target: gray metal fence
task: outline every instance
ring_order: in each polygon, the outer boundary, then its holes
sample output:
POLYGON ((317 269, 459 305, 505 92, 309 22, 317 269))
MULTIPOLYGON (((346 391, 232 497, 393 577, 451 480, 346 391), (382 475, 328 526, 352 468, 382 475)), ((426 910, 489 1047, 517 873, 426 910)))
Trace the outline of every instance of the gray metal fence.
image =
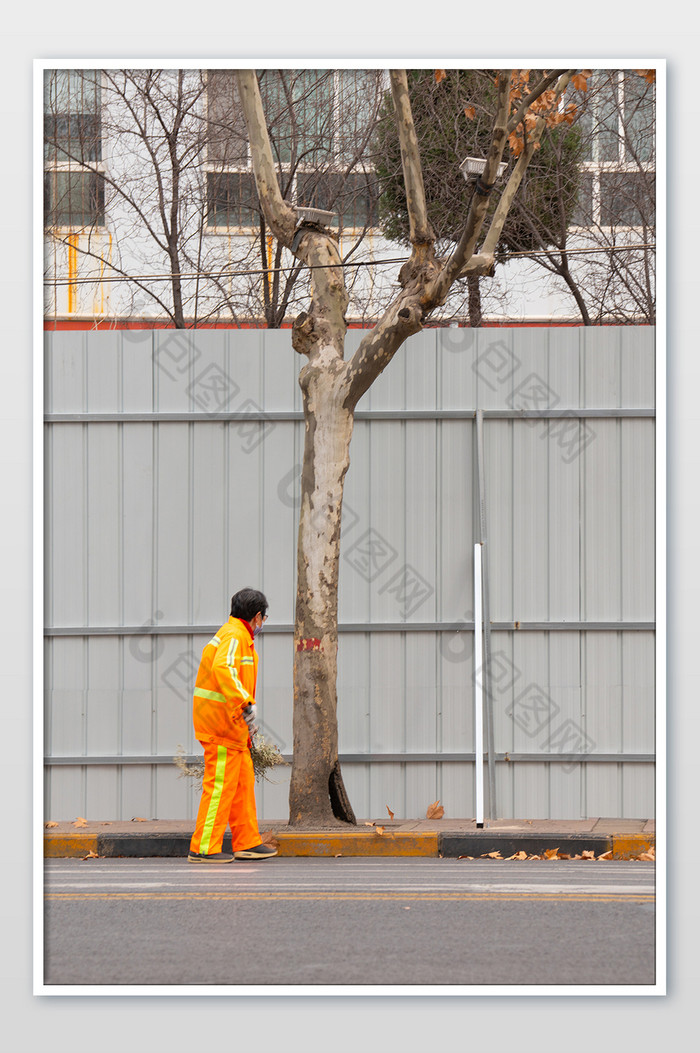
MULTIPOLYGON (((475 410, 483 410, 484 506, 488 525, 491 679, 497 810, 504 817, 652 816, 654 812, 654 468, 654 330, 649 328, 429 329, 411 340, 359 404, 345 493, 340 587, 339 732, 345 780, 358 817, 419 817, 438 798, 449 816, 474 816, 472 547, 481 534, 475 410)), ((266 591, 271 613, 261 640, 260 709, 264 730, 289 754, 292 740, 292 647, 298 486, 304 434, 295 355, 288 331, 169 331, 53 332, 46 335, 45 572, 46 818, 193 818, 198 796, 171 762, 178 746, 197 754, 190 719, 191 690, 202 645, 227 616, 231 592, 248 583, 266 591)), ((276 783, 258 787, 259 813, 265 819, 287 818, 287 769, 276 783)), ((349 351, 363 334, 349 333, 349 351)))

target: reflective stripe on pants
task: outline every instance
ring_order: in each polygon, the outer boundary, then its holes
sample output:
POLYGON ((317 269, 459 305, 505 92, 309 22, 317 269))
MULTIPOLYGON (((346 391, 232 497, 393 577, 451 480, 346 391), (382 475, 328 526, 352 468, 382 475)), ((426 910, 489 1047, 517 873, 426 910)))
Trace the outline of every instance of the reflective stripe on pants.
POLYGON ((190 850, 197 853, 214 854, 222 851, 223 840, 227 825, 231 828, 233 852, 253 847, 261 843, 257 821, 254 788, 254 772, 249 750, 234 750, 217 744, 203 743, 205 770, 195 830, 190 845, 190 850))

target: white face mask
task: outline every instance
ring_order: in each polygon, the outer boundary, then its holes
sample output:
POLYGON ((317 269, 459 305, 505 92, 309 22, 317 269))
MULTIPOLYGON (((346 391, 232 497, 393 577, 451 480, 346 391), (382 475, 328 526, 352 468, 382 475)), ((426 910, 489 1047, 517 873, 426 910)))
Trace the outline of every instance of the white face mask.
POLYGON ((264 624, 264 620, 260 626, 256 627, 253 631, 253 634, 255 638, 262 630, 264 624))

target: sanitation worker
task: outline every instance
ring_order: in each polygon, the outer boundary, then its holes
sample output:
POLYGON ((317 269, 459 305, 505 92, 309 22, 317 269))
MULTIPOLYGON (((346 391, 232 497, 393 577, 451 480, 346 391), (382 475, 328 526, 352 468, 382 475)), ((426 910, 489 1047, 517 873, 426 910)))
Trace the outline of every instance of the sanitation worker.
POLYGON ((254 793, 254 773, 250 750, 253 734, 257 731, 255 697, 258 656, 254 647, 254 638, 260 631, 267 617, 268 602, 262 592, 246 587, 232 596, 230 617, 204 648, 194 690, 193 719, 196 737, 204 749, 205 770, 195 830, 191 840, 188 861, 194 863, 228 863, 234 860, 263 860, 278 854, 273 847, 261 844, 254 793), (228 825, 231 830, 233 854, 222 852, 223 840, 228 825))

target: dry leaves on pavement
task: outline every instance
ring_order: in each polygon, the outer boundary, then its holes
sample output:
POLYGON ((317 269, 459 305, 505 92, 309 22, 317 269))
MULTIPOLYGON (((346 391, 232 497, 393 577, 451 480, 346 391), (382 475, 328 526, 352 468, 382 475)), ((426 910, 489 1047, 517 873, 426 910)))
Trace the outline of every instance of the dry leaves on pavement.
POLYGON ((441 819, 444 815, 444 808, 439 804, 439 800, 437 800, 428 807, 426 814, 426 819, 441 819))
POLYGON ((374 821, 370 822, 371 821, 365 821, 364 825, 374 828, 375 832, 380 835, 384 833, 385 828, 376 824, 374 821))

